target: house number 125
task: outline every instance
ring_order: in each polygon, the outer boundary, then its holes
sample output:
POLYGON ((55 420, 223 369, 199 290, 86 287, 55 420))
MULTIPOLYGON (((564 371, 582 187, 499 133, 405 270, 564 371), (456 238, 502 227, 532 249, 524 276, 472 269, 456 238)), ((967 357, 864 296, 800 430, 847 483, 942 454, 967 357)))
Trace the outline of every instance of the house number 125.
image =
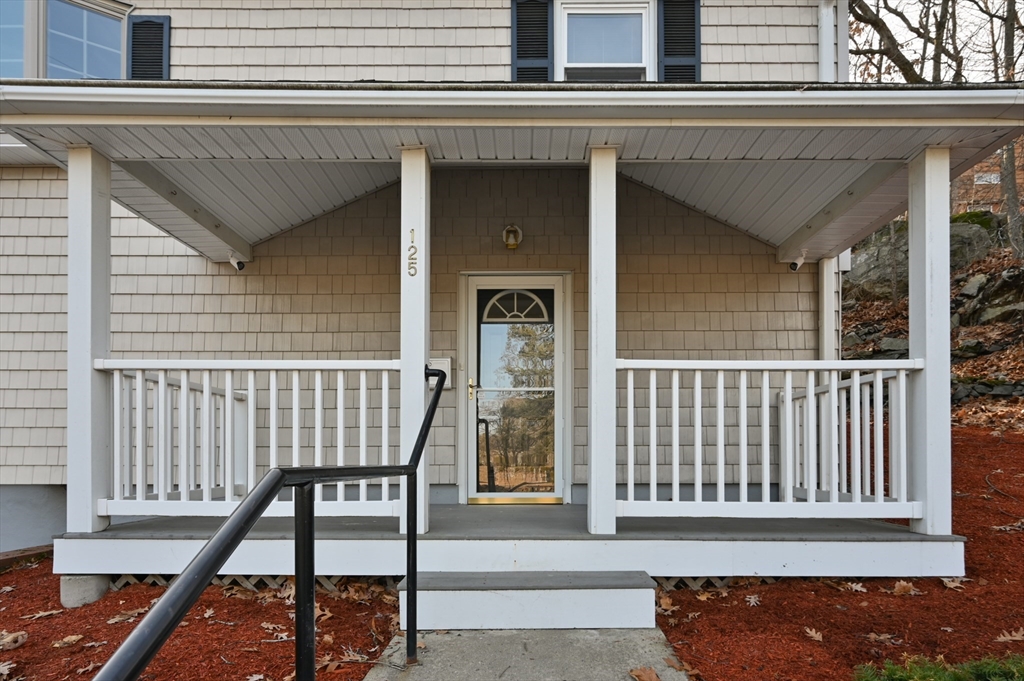
POLYGON ((415 241, 414 234, 414 230, 410 230, 410 240, 411 242, 408 248, 407 269, 409 276, 415 277, 418 272, 417 266, 418 262, 417 257, 418 249, 414 242, 415 241))

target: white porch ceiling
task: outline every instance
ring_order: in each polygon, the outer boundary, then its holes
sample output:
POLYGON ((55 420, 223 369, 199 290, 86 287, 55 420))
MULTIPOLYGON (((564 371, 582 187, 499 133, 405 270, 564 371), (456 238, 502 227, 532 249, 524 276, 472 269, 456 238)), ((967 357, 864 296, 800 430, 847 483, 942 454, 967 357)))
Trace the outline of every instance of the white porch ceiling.
MULTIPOLYGON (((688 95, 668 93, 619 94, 605 105, 580 98, 580 119, 569 119, 570 93, 561 93, 556 117, 524 119, 522 107, 489 103, 461 109, 480 118, 451 118, 460 109, 450 93, 430 93, 445 113, 431 116, 429 103, 419 104, 415 115, 401 109, 412 105, 394 93, 379 94, 379 99, 396 96, 396 108, 378 107, 378 116, 405 114, 408 118, 314 118, 295 104, 273 119, 180 115, 186 94, 150 89, 144 97, 164 97, 170 113, 162 116, 143 108, 141 116, 93 114, 135 95, 111 89, 90 104, 88 91, 63 88, 60 96, 78 98, 68 105, 48 99, 18 100, 18 111, 5 116, 4 129, 63 164, 67 146, 89 144, 115 162, 113 197, 125 206, 213 260, 226 260, 230 239, 219 238, 211 224, 252 245, 399 180, 401 147, 426 146, 436 166, 486 166, 548 164, 586 165, 590 146, 618 146, 621 174, 779 248, 781 259, 804 247, 812 259, 842 251, 904 209, 907 195, 905 163, 929 145, 951 148, 951 176, 955 176, 1024 130, 1024 112, 1014 115, 988 101, 1019 101, 995 94, 976 112, 968 98, 960 104, 939 92, 925 119, 902 119, 896 98, 858 94, 840 107, 822 94, 829 108, 819 108, 802 93, 780 106, 742 104, 744 118, 685 118, 688 95), (47 108, 73 106, 75 110, 48 116, 47 108), (647 105, 652 96, 672 103, 647 105), (759 108, 765 110, 760 121, 750 115, 759 108), (189 213, 208 214, 205 223, 189 213), (858 110, 858 98, 872 101, 858 110)), ((727 97, 713 109, 702 103, 700 116, 729 112, 727 97)), ((277 104, 260 102, 250 115, 271 116, 277 104)), ((320 105, 344 111, 344 99, 323 97, 320 105)), ((524 101, 524 93, 504 93, 518 106, 524 101)), ((535 116, 544 115, 544 104, 529 104, 535 116)), ((210 102, 229 95, 211 90, 210 102)))

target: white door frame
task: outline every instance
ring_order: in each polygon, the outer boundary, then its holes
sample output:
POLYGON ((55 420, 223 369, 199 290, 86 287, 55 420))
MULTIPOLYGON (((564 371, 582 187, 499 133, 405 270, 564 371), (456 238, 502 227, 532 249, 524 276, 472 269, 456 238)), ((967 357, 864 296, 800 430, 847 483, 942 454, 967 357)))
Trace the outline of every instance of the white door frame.
POLYGON ((459 501, 462 505, 470 502, 470 467, 473 456, 470 439, 468 381, 471 376, 476 381, 474 365, 476 360, 469 355, 475 345, 469 337, 476 325, 475 303, 476 291, 481 288, 554 289, 555 308, 554 317, 556 331, 555 412, 556 445, 555 458, 555 496, 561 497, 564 503, 570 503, 572 482, 573 388, 572 384, 574 347, 573 320, 573 291, 572 274, 564 272, 461 272, 459 279, 458 304, 458 340, 456 397, 458 402, 457 410, 457 457, 459 501))

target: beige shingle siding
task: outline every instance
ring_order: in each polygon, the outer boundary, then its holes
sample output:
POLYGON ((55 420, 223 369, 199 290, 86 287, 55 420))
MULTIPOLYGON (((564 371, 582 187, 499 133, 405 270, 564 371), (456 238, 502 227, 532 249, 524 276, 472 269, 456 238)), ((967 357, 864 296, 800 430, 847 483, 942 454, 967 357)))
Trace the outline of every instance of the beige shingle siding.
POLYGON ((509 81, 511 76, 511 13, 509 0, 344 0, 328 3, 311 0, 289 0, 281 2, 210 2, 206 0, 138 0, 136 14, 162 14, 171 15, 171 78, 176 80, 401 81, 509 81))
POLYGON ((0 484, 63 484, 66 452, 66 276, 66 184, 64 172, 56 168, 35 167, 29 168, 0 167, 0 484))
POLYGON ((814 82, 818 80, 818 0, 701 0, 702 82, 814 82))
MULTIPOLYGON (((239 274, 226 264, 211 263, 115 205, 112 213, 112 349, 115 357, 324 358, 390 359, 399 356, 399 187, 391 186, 255 247, 253 261, 239 274)), ((813 359, 817 355, 816 268, 809 264, 795 274, 776 262, 772 248, 632 182, 619 180, 618 355, 628 358, 726 359, 813 359)), ((432 356, 458 356, 458 275, 464 271, 574 271, 574 425, 574 481, 586 481, 587 177, 585 169, 520 170, 434 170, 432 241, 432 356), (509 252, 500 240, 501 228, 512 221, 521 226, 526 237, 518 250, 509 252)), ((65 449, 65 182, 62 170, 5 168, 0 169, 3 218, 0 258, 0 476, 4 483, 63 482, 65 449)), ((457 483, 455 391, 445 395, 434 435, 432 483, 457 483)), ((267 429, 260 428, 258 457, 267 462, 267 429)), ((282 431, 282 460, 289 460, 290 435, 282 431)))
MULTIPOLYGON (((511 78, 511 0, 343 0, 329 4, 312 0, 287 0, 257 3, 250 0, 138 0, 135 13, 171 15, 171 78, 176 80, 321 81, 431 81, 508 82, 511 78)), ((817 80, 817 0, 701 0, 702 81, 706 82, 812 82, 817 80)))

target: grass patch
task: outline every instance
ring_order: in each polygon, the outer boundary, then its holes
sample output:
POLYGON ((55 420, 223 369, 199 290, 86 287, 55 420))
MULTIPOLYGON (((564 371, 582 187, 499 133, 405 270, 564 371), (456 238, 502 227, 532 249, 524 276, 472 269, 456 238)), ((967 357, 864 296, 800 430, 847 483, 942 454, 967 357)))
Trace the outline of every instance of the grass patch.
POLYGON ((1024 656, 1012 655, 1002 659, 987 657, 983 659, 952 665, 945 662, 941 656, 934 660, 923 657, 909 657, 901 665, 887 659, 882 667, 871 665, 861 665, 855 670, 854 681, 1024 681, 1024 656))

